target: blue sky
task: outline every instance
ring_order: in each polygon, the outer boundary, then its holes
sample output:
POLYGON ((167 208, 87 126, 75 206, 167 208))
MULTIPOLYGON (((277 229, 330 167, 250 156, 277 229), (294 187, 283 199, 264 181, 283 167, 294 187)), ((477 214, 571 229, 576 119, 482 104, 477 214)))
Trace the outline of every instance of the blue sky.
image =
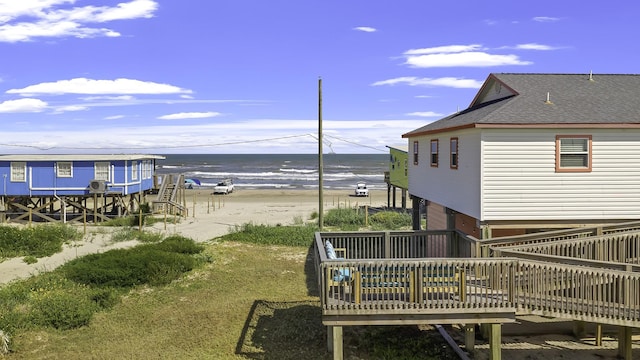
POLYGON ((385 153, 387 145, 406 144, 401 135, 468 106, 483 81, 493 72, 539 73, 639 73, 640 50, 638 17, 640 2, 615 0, 593 4, 582 1, 529 1, 323 0, 0 0, 0 153, 317 153, 318 113, 318 78, 322 79, 324 150, 339 153, 385 153))

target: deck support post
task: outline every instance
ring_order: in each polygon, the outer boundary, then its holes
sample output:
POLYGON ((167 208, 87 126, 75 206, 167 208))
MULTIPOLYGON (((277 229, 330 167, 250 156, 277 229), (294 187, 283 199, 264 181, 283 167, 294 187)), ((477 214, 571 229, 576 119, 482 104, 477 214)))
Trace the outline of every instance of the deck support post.
POLYGON ((412 229, 415 230, 421 230, 421 224, 420 203, 420 198, 416 196, 412 195, 411 194, 412 204, 412 229))
POLYGON ((596 324, 595 344, 595 346, 601 347, 602 345, 602 337, 603 335, 602 324, 598 323, 599 324, 596 324))
POLYGON ((632 360, 632 327, 621 326, 619 329, 618 346, 618 356, 623 359, 628 360, 632 360))
POLYGON ((466 350, 470 352, 474 351, 475 345, 475 324, 464 324, 464 342, 466 350))
POLYGON ((343 331, 342 326, 327 326, 327 343, 329 352, 333 352, 333 360, 343 360, 343 331))
POLYGON ((572 328, 573 336, 578 339, 579 339, 584 337, 586 332, 585 327, 585 323, 584 321, 574 320, 572 326, 573 324, 573 330, 572 328))
POLYGON ((490 360, 501 360, 501 323, 491 323, 490 326, 490 337, 489 346, 490 356, 490 360))

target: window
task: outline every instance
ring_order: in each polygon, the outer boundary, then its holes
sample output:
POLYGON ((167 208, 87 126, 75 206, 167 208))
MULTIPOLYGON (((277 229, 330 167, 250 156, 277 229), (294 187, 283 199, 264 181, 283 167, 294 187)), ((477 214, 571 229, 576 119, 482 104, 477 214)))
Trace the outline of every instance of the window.
POLYGON ((591 135, 558 135, 556 138, 556 172, 590 172, 592 168, 591 162, 592 146, 592 139, 591 135))
POLYGON ((418 150, 419 148, 418 141, 414 141, 413 144, 413 159, 414 165, 418 165, 418 150))
POLYGON ((109 173, 110 163, 108 162, 95 162, 94 165, 94 179, 97 180, 101 180, 110 181, 109 173))
POLYGON ((438 150, 439 146, 438 141, 439 140, 435 139, 430 141, 432 142, 430 143, 431 147, 430 151, 431 157, 431 166, 434 167, 438 167, 438 150))
POLYGON ((57 177, 65 177, 69 178, 73 177, 73 171, 72 162, 57 162, 56 165, 56 169, 57 177))
POLYGON ((132 161, 131 170, 131 176, 132 180, 138 180, 138 162, 136 161, 132 161))
POLYGON ((26 162, 11 162, 10 165, 10 171, 11 181, 14 182, 26 182, 26 162))
POLYGON ((143 166, 144 178, 148 179, 152 178, 153 173, 153 169, 152 165, 153 165, 151 160, 147 160, 143 162, 143 166))
POLYGON ((458 167, 458 139, 459 138, 455 137, 450 139, 450 168, 455 169, 459 168, 458 167))

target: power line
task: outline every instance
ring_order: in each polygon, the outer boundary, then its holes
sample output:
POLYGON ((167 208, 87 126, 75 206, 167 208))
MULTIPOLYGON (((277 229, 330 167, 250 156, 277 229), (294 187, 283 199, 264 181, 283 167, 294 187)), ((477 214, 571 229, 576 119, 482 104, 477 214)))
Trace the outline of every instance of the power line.
MULTIPOLYGON (((308 133, 278 137, 247 140, 200 144, 180 145, 147 146, 127 147, 118 146, 117 149, 126 150, 140 150, 164 148, 169 149, 200 148, 248 144, 298 138, 311 137, 317 141, 318 137, 313 134, 308 133)), ((62 149, 71 150, 107 150, 111 148, 99 147, 86 147, 64 146, 44 146, 20 144, 0 143, 0 146, 22 148, 28 148, 42 150, 62 149)), ((377 147, 366 145, 328 134, 324 134, 323 141, 330 149, 332 153, 335 153, 333 146, 336 145, 325 138, 330 138, 356 146, 370 149, 386 153, 386 149, 382 149, 377 147)))

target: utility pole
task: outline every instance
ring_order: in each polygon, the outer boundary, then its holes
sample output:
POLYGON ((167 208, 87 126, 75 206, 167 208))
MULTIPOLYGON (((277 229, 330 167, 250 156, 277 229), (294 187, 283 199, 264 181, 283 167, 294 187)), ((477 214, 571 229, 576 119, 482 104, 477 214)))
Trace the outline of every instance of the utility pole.
POLYGON ((318 80, 318 163, 319 185, 318 195, 319 197, 319 215, 318 222, 319 230, 322 231, 324 223, 323 204, 323 145, 322 122, 322 80, 320 77, 318 80))

